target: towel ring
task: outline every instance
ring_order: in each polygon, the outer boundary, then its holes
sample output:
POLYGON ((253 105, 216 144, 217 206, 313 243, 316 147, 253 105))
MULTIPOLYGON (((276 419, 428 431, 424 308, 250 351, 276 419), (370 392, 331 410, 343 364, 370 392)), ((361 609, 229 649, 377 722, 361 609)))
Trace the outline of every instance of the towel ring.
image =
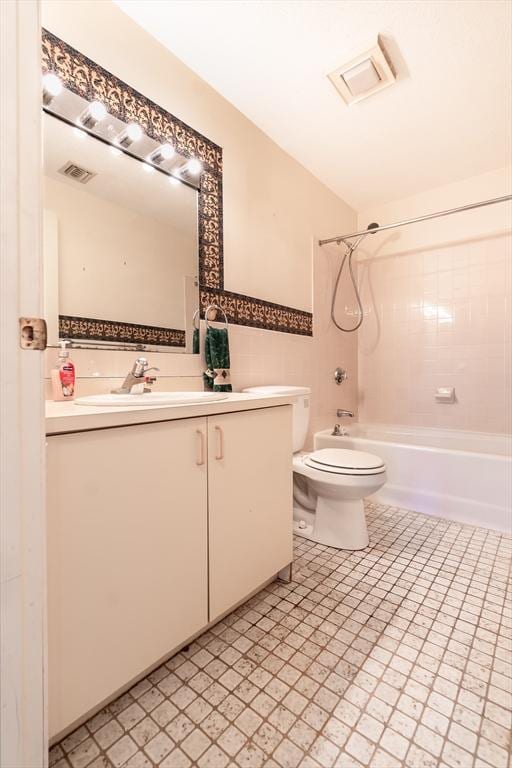
MULTIPOLYGON (((223 315, 224 321, 226 328, 228 327, 228 321, 227 316, 224 310, 219 305, 211 304, 207 306, 205 313, 205 323, 207 328, 211 327, 210 326, 208 320, 208 315, 209 311, 213 309, 219 312, 223 315)), ((209 322, 222 322, 220 321, 214 320, 209 322)))
POLYGON ((198 320, 199 314, 199 309, 198 309, 194 312, 193 317, 193 327, 195 330, 199 330, 199 321, 197 325, 196 324, 196 320, 198 320))

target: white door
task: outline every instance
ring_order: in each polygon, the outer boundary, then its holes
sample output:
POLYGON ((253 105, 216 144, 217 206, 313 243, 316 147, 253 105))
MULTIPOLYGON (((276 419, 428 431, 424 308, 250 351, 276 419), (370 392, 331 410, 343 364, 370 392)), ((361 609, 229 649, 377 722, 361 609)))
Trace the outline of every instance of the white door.
POLYGON ((49 718, 51 738, 163 658, 207 624, 207 495, 206 418, 199 418, 48 437, 48 581, 49 718))
POLYGON ((292 560, 292 406, 282 406, 273 408, 208 417, 209 489, 209 537, 210 621, 220 616, 274 576, 292 560))
POLYGON ((37 0, 2 0, 0 4, 0 403, 0 630, 1 637, 0 666, 0 765, 12 768, 42 767, 47 763, 44 705, 44 597, 45 593, 44 550, 44 417, 42 352, 21 350, 19 344, 18 317, 40 317, 42 313, 41 202, 41 135, 40 131, 41 81, 39 8, 37 0))

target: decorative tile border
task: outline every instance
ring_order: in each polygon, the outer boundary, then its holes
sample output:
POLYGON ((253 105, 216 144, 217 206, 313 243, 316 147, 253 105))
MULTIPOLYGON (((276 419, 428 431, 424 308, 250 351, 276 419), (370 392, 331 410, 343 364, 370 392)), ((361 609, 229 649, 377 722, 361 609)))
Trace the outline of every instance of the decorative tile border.
POLYGON ((202 290, 200 295, 201 313, 202 317, 209 304, 218 304, 226 314, 229 323, 282 332, 303 335, 312 336, 312 313, 227 291, 202 290))
MULTIPOLYGON (((159 142, 169 142, 186 158, 197 157, 203 165, 198 194, 198 240, 199 280, 201 315, 208 304, 214 302, 220 304, 226 312, 230 322, 264 329, 304 335, 312 335, 312 317, 311 313, 224 290, 222 183, 222 149, 205 137, 48 31, 42 29, 42 66, 44 72, 51 71, 58 75, 69 90, 86 99, 102 101, 112 115, 125 122, 137 122, 143 127, 147 135, 159 142)), ((101 321, 108 327, 111 321, 101 321)))
POLYGON ((175 347, 186 347, 186 338, 184 330, 159 327, 96 319, 72 316, 59 315, 59 337, 64 338, 119 343, 153 345, 175 347))

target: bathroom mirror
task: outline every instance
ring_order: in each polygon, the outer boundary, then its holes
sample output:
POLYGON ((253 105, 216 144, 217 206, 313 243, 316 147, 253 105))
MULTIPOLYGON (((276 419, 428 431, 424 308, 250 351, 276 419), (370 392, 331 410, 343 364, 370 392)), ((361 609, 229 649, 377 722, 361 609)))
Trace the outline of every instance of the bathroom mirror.
POLYGON ((88 103, 73 93, 59 103, 59 116, 46 109, 43 118, 44 140, 44 219, 45 311, 49 328, 49 345, 56 345, 59 338, 71 339, 74 347, 131 348, 175 352, 191 352, 194 322, 198 308, 198 196, 193 177, 187 178, 186 163, 169 148, 159 157, 160 147, 147 136, 138 137, 137 155, 130 145, 116 145, 116 139, 127 126, 111 117, 93 132, 71 115, 82 114, 88 103))

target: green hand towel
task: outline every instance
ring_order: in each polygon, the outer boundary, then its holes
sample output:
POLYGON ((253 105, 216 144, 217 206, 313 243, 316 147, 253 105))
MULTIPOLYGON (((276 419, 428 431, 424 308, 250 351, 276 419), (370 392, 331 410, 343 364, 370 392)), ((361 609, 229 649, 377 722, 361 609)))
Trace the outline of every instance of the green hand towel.
POLYGON ((205 357, 207 369, 203 374, 203 379, 206 389, 221 392, 232 392, 232 387, 230 381, 230 368, 229 341, 227 328, 218 329, 210 327, 206 329, 205 340, 205 357))

